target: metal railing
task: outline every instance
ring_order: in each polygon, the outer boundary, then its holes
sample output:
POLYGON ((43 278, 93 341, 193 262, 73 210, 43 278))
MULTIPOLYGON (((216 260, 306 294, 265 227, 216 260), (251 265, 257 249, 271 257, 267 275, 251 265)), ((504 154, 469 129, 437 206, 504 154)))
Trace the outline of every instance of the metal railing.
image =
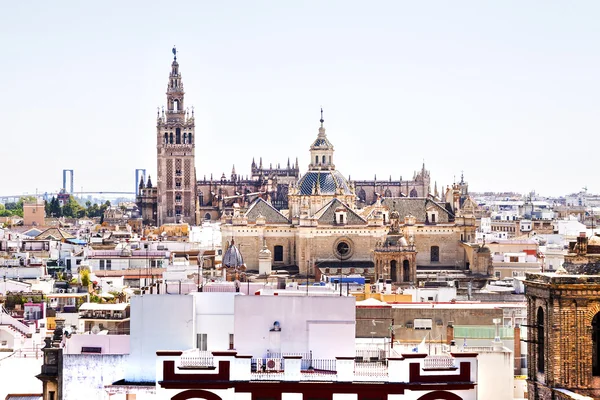
POLYGON ((355 362, 354 373, 355 377, 370 378, 378 378, 387 379, 388 375, 387 363, 383 362, 355 362))
POLYGON ((329 360, 323 359, 317 360, 313 359, 309 361, 308 366, 304 368, 304 364, 301 368, 302 380, 337 380, 337 369, 336 360, 329 360))
POLYGON ((428 369, 452 369, 456 368, 455 361, 454 357, 442 356, 429 356, 424 359, 423 368, 428 369))
POLYGON ((285 360, 282 358, 265 357, 267 358, 255 358, 251 359, 251 380, 282 380, 284 377, 284 368, 285 360))
POLYGON ((180 368, 206 368, 214 366, 214 361, 212 356, 192 355, 189 356, 183 355, 180 358, 180 368))

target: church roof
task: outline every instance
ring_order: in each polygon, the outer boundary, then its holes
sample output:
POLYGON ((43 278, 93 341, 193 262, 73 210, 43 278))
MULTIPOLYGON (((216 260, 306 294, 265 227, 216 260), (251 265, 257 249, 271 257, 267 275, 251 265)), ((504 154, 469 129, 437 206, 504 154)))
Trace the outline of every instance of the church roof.
POLYGON ((311 149, 331 148, 333 146, 332 145, 327 138, 328 137, 323 136, 319 136, 313 143, 311 147, 311 149))
POLYGON ((430 199, 425 198, 403 197, 398 197, 394 198, 384 198, 382 201, 382 205, 386 207, 391 211, 397 211, 401 219, 409 215, 415 216, 417 222, 426 222, 427 208, 434 207, 448 216, 443 219, 440 215, 440 222, 447 222, 453 215, 442 205, 430 199))
POLYGON ((350 208, 338 199, 334 198, 322 208, 315 213, 314 218, 317 219, 319 224, 327 224, 332 225, 336 224, 335 211, 341 208, 347 213, 347 216, 345 224, 348 225, 366 225, 367 221, 360 216, 350 208))
POLYGON ((49 228, 41 233, 37 236, 34 238, 39 239, 45 239, 43 240, 52 239, 56 240, 69 239, 75 239, 75 236, 74 236, 63 230, 58 228, 49 228))
POLYGON ((302 177, 298 183, 299 194, 304 195, 313 195, 315 187, 318 187, 321 195, 333 195, 337 193, 337 189, 341 188, 344 194, 348 195, 352 194, 349 184, 342 174, 336 170, 330 170, 326 171, 309 171, 302 177))
POLYGON ((249 207, 245 214, 248 220, 248 221, 255 222, 258 216, 261 215, 265 218, 265 223, 278 224, 276 223, 284 224, 288 224, 291 222, 276 209, 272 205, 261 198, 257 198, 249 207))

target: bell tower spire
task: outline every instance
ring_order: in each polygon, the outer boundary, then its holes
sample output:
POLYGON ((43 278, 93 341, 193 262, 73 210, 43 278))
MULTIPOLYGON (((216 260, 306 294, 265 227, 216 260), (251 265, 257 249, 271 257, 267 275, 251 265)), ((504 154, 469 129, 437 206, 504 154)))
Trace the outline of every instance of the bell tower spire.
POLYGON ((334 151, 333 146, 326 136, 324 125, 323 109, 321 106, 320 128, 319 126, 317 139, 313 143, 310 148, 311 158, 311 163, 309 166, 309 170, 331 170, 335 169, 333 162, 333 153, 334 151))
POLYGON ((167 89, 167 111, 170 117, 176 119, 181 119, 185 117, 184 98, 184 91, 182 79, 179 69, 179 65, 177 61, 177 51, 174 46, 172 50, 174 57, 174 59, 171 65, 171 71, 169 75, 169 81, 167 89))

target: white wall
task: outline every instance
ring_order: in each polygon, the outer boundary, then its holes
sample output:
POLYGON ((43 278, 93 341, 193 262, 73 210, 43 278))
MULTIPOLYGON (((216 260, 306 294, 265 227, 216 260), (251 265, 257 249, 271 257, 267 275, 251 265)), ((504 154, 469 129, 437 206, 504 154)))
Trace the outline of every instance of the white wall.
POLYGON ((503 352, 480 352, 477 358, 478 362, 478 381, 477 390, 479 399, 512 400, 514 392, 514 384, 513 353, 505 347, 503 352))
POLYGON ((403 290, 403 294, 410 294, 412 297, 412 302, 425 302, 429 301, 442 302, 449 302, 457 299, 457 289, 454 287, 425 288, 414 287, 416 288, 409 288, 403 290), (434 300, 428 300, 431 296, 434 300))
POLYGON ((20 358, 16 357, 5 358, 11 353, 0 353, 0 399, 5 399, 8 393, 42 393, 42 381, 34 377, 40 373, 43 360, 43 356, 36 359, 35 357, 20 358))
POLYGON ((65 344, 63 350, 63 354, 81 354, 82 347, 100 347, 103 355, 112 354, 110 355, 129 354, 130 350, 130 335, 99 335, 79 334, 75 334, 65 340, 65 344))
POLYGON ((332 359, 338 356, 355 356, 355 299, 350 297, 292 296, 235 296, 235 344, 237 352, 262 358, 267 352, 296 353, 307 353, 312 350, 314 359, 332 359), (276 320, 280 323, 281 332, 270 332, 276 320))
POLYGON ((196 292, 191 295, 195 299, 196 313, 196 334, 203 333, 207 334, 207 351, 221 351, 229 349, 229 334, 234 334, 234 298, 240 293, 230 292, 196 292))
POLYGON ((131 327, 130 334, 131 338, 130 355, 125 374, 128 381, 136 382, 145 381, 154 381, 156 373, 155 367, 157 350, 185 350, 195 347, 194 326, 194 297, 185 295, 147 295, 131 297, 131 327))
POLYGON ((44 267, 0 267, 0 276, 4 277, 5 275, 7 279, 14 279, 18 278, 23 279, 34 279, 42 277, 44 274, 44 267))
POLYGON ((94 400, 103 400, 106 398, 104 386, 109 385, 123 378, 124 371, 128 356, 124 355, 91 355, 87 354, 81 355, 67 354, 63 354, 63 400, 79 399, 94 400))

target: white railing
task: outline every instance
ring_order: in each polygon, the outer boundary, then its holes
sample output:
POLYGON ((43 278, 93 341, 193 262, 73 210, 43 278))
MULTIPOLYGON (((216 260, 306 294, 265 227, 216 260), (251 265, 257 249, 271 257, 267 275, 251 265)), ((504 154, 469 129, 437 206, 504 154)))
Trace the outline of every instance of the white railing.
POLYGON ((20 260, 16 259, 0 259, 0 266, 6 266, 15 267, 19 267, 20 265, 20 260))
POLYGON ((284 380, 285 374, 284 372, 274 371, 267 371, 263 372, 252 372, 251 375, 251 380, 268 381, 277 381, 284 380))
POLYGON ((428 369, 451 369, 456 368, 455 361, 453 357, 441 356, 430 356, 424 359, 423 368, 428 369))
POLYGON ((25 336, 32 333, 32 329, 28 325, 24 324, 6 313, 2 312, 0 315, 0 325, 7 325, 11 326, 25 336))
POLYGON ((184 352, 180 358, 180 362, 179 366, 182 368, 204 368, 213 367, 214 365, 213 357, 211 352, 201 351, 197 349, 192 350, 184 352))
POLYGON ((383 362, 356 362, 354 368, 354 376, 362 378, 356 380, 363 380, 366 378, 375 378, 388 379, 388 372, 387 365, 383 362))

